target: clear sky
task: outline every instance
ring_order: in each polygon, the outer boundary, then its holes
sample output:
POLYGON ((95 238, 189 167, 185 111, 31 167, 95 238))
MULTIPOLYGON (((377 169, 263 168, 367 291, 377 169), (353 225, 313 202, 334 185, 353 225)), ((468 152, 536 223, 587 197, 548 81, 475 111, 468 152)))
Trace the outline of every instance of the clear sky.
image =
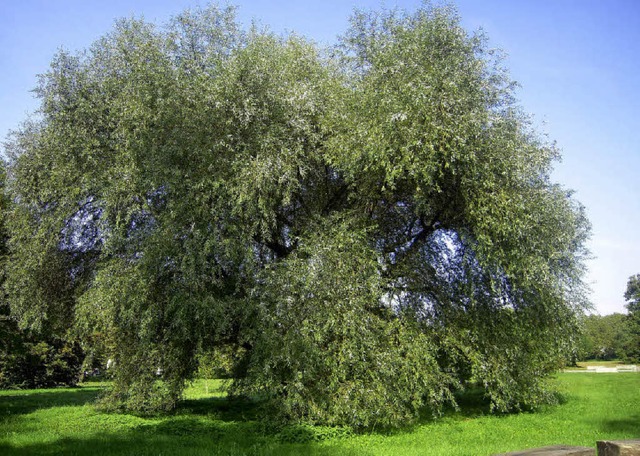
MULTIPOLYGON (((577 192, 575 197, 585 205, 593 227, 593 234, 589 246, 595 258, 588 263, 593 302, 600 315, 624 311, 624 293, 628 276, 640 272, 640 60, 640 0, 459 0, 453 2, 458 8, 464 26, 470 30, 484 28, 492 45, 506 51, 509 57, 506 63, 513 78, 522 84, 517 96, 525 110, 534 115, 540 130, 556 141, 563 152, 563 161, 555 167, 554 179, 577 192)), ((29 91, 35 87, 37 74, 45 72, 56 49, 82 50, 110 29, 116 18, 134 15, 155 22, 162 22, 187 7, 206 3, 184 0, 0 0, 0 140, 38 106, 29 91)), ((399 7, 412 10, 421 3, 417 0, 293 0, 277 1, 235 0, 241 21, 248 23, 254 18, 278 32, 293 31, 327 45, 346 29, 352 8, 399 7)))

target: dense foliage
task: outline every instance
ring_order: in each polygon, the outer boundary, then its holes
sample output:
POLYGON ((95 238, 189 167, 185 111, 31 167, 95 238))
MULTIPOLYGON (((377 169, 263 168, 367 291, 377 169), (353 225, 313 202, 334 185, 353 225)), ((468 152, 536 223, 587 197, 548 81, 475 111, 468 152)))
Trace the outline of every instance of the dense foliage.
POLYGON ((626 306, 628 311, 628 319, 627 324, 629 331, 628 338, 625 347, 625 357, 628 362, 640 363, 640 273, 629 278, 626 291, 624 296, 627 302, 626 306))
POLYGON ((630 363, 640 363, 640 275, 630 276, 624 296, 627 302, 628 315, 616 313, 604 316, 594 315, 586 316, 582 322, 582 334, 578 348, 578 358, 583 359, 611 360, 616 359, 630 363))
POLYGON ((481 384, 496 411, 536 406, 548 397, 544 379, 570 351, 578 312, 583 305, 581 263, 588 226, 580 205, 548 176, 558 151, 537 136, 513 99, 514 85, 481 35, 468 35, 451 9, 424 6, 415 13, 356 13, 339 46, 326 52, 304 38, 238 28, 232 8, 210 8, 182 13, 162 29, 138 20, 123 20, 84 53, 59 52, 38 86, 41 119, 24 125, 8 145, 12 206, 9 222, 10 256, 5 287, 13 316, 26 328, 55 335, 74 333, 87 349, 109 354, 117 363, 114 387, 105 404, 144 412, 171 409, 197 367, 197 353, 222 347, 235 353, 231 393, 262 398, 272 419, 359 426, 388 426, 412 421, 425 407, 436 413, 458 388, 481 384))
POLYGON ((578 357, 582 360, 607 360, 622 359, 626 357, 626 349, 629 339, 628 316, 623 314, 616 313, 603 316, 593 314, 585 317, 582 323, 583 332, 580 340, 578 357))
POLYGON ((0 349, 0 389, 9 389, 38 388, 60 386, 73 386, 79 381, 83 358, 83 354, 78 345, 71 342, 56 338, 48 340, 42 337, 28 335, 14 327, 0 349))
MULTIPOLYGON (((78 381, 83 357, 80 347, 74 342, 44 335, 33 334, 19 328, 16 319, 12 317, 6 296, 0 286, 0 389, 17 388, 33 388, 65 385, 69 386, 73 385, 78 381)), ((10 206, 10 200, 3 191, 0 195, 0 284, 4 284, 4 273, 8 260, 8 233, 6 227, 6 219, 10 206)), ((6 179, 5 163, 0 162, 0 188, 4 190, 6 179)))

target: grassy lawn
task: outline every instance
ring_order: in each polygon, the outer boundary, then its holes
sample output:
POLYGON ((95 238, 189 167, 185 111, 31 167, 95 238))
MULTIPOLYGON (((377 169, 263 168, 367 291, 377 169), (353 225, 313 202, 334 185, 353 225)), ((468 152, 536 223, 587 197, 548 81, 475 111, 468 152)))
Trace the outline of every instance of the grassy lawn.
POLYGON ((451 413, 436 421, 423 423, 409 430, 387 434, 348 435, 344 431, 328 428, 289 427, 279 432, 271 431, 251 419, 251 405, 228 402, 218 393, 205 394, 205 381, 196 382, 187 392, 187 399, 175 415, 158 418, 144 418, 128 415, 103 414, 96 411, 90 403, 100 391, 101 385, 88 385, 81 388, 20 391, 0 391, 0 455, 75 455, 95 454, 104 455, 296 455, 464 455, 477 456, 552 444, 568 444, 594 446, 597 439, 640 438, 640 374, 631 373, 609 374, 559 374, 558 382, 566 400, 563 404, 540 412, 501 416, 487 416, 483 405, 470 403, 462 412, 451 413))

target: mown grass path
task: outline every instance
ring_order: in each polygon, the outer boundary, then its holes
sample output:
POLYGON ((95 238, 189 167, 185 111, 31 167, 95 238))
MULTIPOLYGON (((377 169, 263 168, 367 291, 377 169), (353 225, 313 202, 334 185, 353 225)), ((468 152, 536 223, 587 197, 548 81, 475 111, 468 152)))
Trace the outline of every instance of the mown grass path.
POLYGON ((291 427, 272 432, 252 419, 251 404, 229 403, 217 393, 206 395, 203 381, 198 382, 187 391, 187 399, 174 416, 154 418, 99 413, 91 403, 100 390, 100 386, 86 386, 82 388, 29 391, 0 391, 0 455, 299 455, 461 455, 478 456, 552 444, 594 445, 597 439, 640 438, 640 374, 560 374, 557 379, 565 400, 563 404, 537 412, 502 416, 487 416, 485 404, 469 402, 461 412, 452 412, 437 420, 423 423, 411 429, 387 434, 377 433, 350 435, 344 430, 327 428, 291 427))

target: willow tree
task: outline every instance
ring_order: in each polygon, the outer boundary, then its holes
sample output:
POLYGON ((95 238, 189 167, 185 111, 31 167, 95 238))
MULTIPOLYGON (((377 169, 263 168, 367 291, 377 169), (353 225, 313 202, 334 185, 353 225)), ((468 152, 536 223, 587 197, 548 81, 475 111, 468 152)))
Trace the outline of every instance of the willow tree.
POLYGON ((460 389, 481 384, 497 411, 534 407, 548 398, 544 380, 571 347, 575 315, 583 303, 581 276, 587 221, 569 192, 549 179, 558 150, 540 139, 514 101, 514 85, 482 36, 465 32, 452 9, 425 6, 414 13, 356 13, 341 43, 327 52, 298 35, 280 36, 254 28, 244 31, 235 24, 233 9, 210 8, 182 13, 162 28, 137 20, 117 21, 114 30, 81 54, 58 53, 38 86, 41 118, 19 130, 10 144, 10 191, 15 202, 9 223, 12 255, 6 286, 12 310, 25 327, 74 333, 87 347, 100 342, 116 361, 116 380, 107 404, 142 411, 172 408, 195 369, 196 350, 224 345, 237 349, 233 394, 255 396, 278 419, 368 427, 406 424, 426 409, 436 412, 460 389))

